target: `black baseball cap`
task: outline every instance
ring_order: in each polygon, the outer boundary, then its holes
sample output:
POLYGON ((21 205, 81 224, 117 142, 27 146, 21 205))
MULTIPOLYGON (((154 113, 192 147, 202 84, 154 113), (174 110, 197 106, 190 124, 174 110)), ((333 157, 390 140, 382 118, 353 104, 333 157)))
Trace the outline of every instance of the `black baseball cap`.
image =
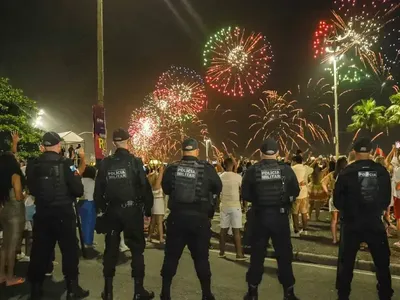
POLYGON ((123 129, 124 128, 119 128, 113 132, 113 141, 115 142, 119 142, 127 140, 131 137, 130 136, 127 130, 123 129))
POLYGON ((58 133, 54 132, 46 132, 43 136, 42 141, 42 145, 45 147, 49 147, 54 146, 58 144, 62 141, 62 139, 59 135, 58 133))
POLYGON ((353 148, 355 152, 360 153, 367 153, 371 151, 372 149, 372 143, 370 138, 364 137, 359 137, 361 138, 357 138, 353 145, 353 148))
POLYGON ((189 139, 184 140, 182 144, 182 150, 185 151, 191 151, 195 150, 199 148, 197 140, 192 138, 187 138, 189 139))
POLYGON ((267 138, 261 145, 260 150, 263 154, 268 155, 273 155, 277 153, 279 149, 277 142, 273 139, 271 138, 267 138))

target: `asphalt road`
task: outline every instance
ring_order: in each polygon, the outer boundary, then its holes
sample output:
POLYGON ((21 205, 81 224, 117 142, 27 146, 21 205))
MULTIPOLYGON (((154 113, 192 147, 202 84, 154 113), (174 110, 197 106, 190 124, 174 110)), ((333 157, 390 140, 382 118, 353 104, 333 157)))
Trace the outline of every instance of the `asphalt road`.
MULTIPOLYGON (((230 255, 225 259, 218 258, 216 251, 212 250, 210 256, 213 275, 212 281, 214 294, 218 300, 241 300, 246 290, 245 275, 247 269, 247 263, 236 263, 230 255)), ((294 268, 296 279, 296 292, 301 300, 319 299, 337 299, 334 288, 336 272, 334 268, 324 266, 295 263, 294 268)), ((200 286, 196 276, 192 260, 189 253, 185 251, 181 259, 177 274, 174 280, 172 288, 172 300, 201 300, 200 286)), ((99 299, 103 286, 101 258, 91 260, 82 260, 80 265, 81 279, 82 285, 91 291, 91 295, 88 299, 99 299)), ((160 269, 163 259, 163 251, 156 249, 147 249, 145 253, 146 263, 146 273, 145 286, 156 292, 157 298, 161 287, 160 269)), ((277 300, 282 298, 282 291, 276 276, 276 263, 272 260, 266 260, 263 281, 260 287, 260 299, 277 300)), ((130 278, 130 259, 124 256, 117 270, 115 281, 115 299, 126 300, 133 298, 133 284, 130 278)), ((374 274, 365 272, 356 272, 354 277, 352 299, 361 299, 366 300, 378 299, 375 288, 376 282, 374 274)), ((53 281, 49 280, 45 283, 46 295, 45 300, 65 299, 64 288, 61 272, 61 265, 56 265, 53 281)), ((0 299, 14 300, 19 299, 28 299, 29 285, 25 284, 21 286, 8 288, 0 287, 0 299)), ((400 294, 400 277, 393 277, 394 290, 400 294)), ((19 273, 24 271, 27 265, 19 264, 19 273)), ((61 261, 59 256, 56 261, 61 261)))

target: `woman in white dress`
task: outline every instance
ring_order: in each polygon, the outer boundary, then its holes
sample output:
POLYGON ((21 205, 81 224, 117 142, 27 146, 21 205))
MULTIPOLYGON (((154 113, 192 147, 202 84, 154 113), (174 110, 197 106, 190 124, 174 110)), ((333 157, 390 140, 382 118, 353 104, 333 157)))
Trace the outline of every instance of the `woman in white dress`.
POLYGON ((164 170, 164 166, 162 165, 159 170, 159 172, 153 172, 149 174, 148 178, 152 188, 154 198, 154 202, 152 210, 152 214, 151 221, 148 233, 148 242, 152 242, 152 236, 155 230, 156 226, 157 226, 160 244, 164 244, 163 220, 165 213, 165 202, 163 192, 161 186, 162 179, 164 170))

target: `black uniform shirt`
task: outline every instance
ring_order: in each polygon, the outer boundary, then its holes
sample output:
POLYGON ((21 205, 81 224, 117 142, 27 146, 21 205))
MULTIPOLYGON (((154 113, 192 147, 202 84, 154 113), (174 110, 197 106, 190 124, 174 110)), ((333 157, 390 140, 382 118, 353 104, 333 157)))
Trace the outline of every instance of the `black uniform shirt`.
MULTIPOLYGON (((257 203, 256 184, 256 166, 254 165, 248 168, 243 179, 242 186, 242 197, 244 201, 251 202, 255 204, 257 203)), ((284 166, 282 174, 285 178, 286 191, 285 196, 292 199, 287 199, 289 205, 289 201, 294 201, 299 194, 300 190, 297 178, 294 172, 291 167, 285 164, 279 164, 284 166)), ((259 164, 266 165, 277 165, 277 160, 268 159, 264 159, 259 162, 259 164)))
POLYGON ((343 221, 349 224, 356 224, 374 225, 378 223, 376 222, 382 223, 380 218, 384 210, 386 210, 390 203, 391 199, 391 182, 389 173, 383 166, 371 160, 359 160, 346 167, 339 175, 336 182, 334 192, 333 199, 335 207, 340 211, 343 221), (362 197, 360 185, 358 177, 358 171, 363 171, 361 170, 366 167, 377 172, 377 189, 379 189, 379 196, 373 206, 367 208, 361 204, 360 198, 362 197))
MULTIPOLYGON (((205 203, 188 204, 182 203, 173 206, 173 201, 169 201, 169 208, 173 213, 173 211, 186 210, 203 211, 207 214, 209 214, 211 209, 213 209, 212 204, 212 195, 217 195, 221 193, 222 189, 222 182, 215 169, 212 165, 204 161, 204 174, 203 181, 204 194, 209 195, 210 201, 206 206, 202 205, 205 203)), ((164 173, 162 181, 162 188, 164 193, 169 196, 172 194, 173 190, 174 170, 173 166, 168 166, 164 173)), ((183 156, 182 161, 198 161, 197 157, 187 156, 183 156)))
MULTIPOLYGON (((126 159, 127 161, 133 157, 137 162, 140 184, 143 190, 141 191, 143 198, 146 214, 147 216, 152 207, 154 199, 151 187, 145 173, 143 162, 140 158, 134 157, 130 154, 128 150, 122 148, 118 148, 115 153, 116 156, 121 157, 126 159)), ((106 208, 110 199, 106 199, 105 197, 107 182, 106 165, 104 162, 110 158, 105 158, 100 164, 98 172, 96 179, 94 195, 94 200, 96 204, 97 209, 104 211, 106 208)), ((136 173, 131 177, 137 180, 136 173)), ((135 183, 134 186, 138 186, 135 183)))
MULTIPOLYGON (((71 197, 71 205, 74 199, 82 196, 84 192, 84 188, 81 179, 81 177, 76 170, 74 164, 72 160, 67 158, 63 158, 64 168, 64 177, 66 181, 68 187, 69 195, 66 196, 71 197)), ((42 160, 47 161, 57 161, 61 159, 60 153, 52 152, 44 152, 40 157, 34 160, 29 162, 26 169, 27 184, 30 194, 36 197, 39 195, 39 191, 37 189, 36 176, 34 172, 34 166, 42 160)))

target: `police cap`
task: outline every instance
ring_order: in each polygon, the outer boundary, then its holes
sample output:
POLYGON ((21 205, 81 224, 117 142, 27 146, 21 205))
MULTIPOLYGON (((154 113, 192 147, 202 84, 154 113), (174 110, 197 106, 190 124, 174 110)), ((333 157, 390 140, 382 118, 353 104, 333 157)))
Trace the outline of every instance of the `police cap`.
POLYGON ((184 140, 182 144, 182 150, 185 151, 191 151, 199 149, 197 140, 192 138, 187 138, 189 139, 184 140))
POLYGON ((260 150, 263 154, 268 155, 273 155, 277 153, 279 149, 277 142, 273 139, 271 138, 267 138, 261 145, 260 150))
POLYGON ((360 153, 367 153, 371 151, 372 149, 372 143, 370 138, 365 137, 361 137, 357 139, 356 140, 353 145, 353 148, 355 152, 360 153))
POLYGON ((58 144, 62 141, 62 138, 55 132, 46 132, 43 137, 42 141, 42 145, 45 147, 49 147, 54 146, 58 144))
POLYGON ((122 128, 117 128, 113 133, 113 141, 115 142, 119 142, 124 141, 129 139, 130 137, 129 133, 124 129, 122 128))

